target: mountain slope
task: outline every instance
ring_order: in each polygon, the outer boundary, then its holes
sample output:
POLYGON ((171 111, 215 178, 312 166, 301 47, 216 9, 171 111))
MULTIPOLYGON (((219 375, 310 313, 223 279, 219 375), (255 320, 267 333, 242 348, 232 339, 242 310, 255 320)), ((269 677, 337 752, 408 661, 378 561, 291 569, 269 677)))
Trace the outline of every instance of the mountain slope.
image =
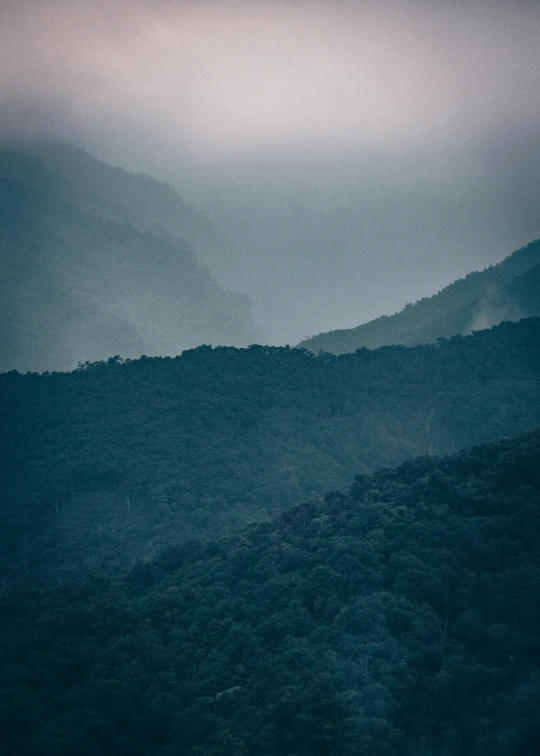
POLYGON ((0 737, 6 753, 33 756, 48 754, 186 756, 360 756, 442 754, 457 756, 533 756, 540 740, 540 433, 536 431, 473 448, 443 459, 422 457, 371 476, 360 475, 348 495, 331 494, 294 508, 272 522, 249 528, 229 541, 207 544, 190 543, 170 550, 151 563, 136 566, 125 581, 96 578, 82 585, 45 588, 28 584, 0 594, 0 683, 5 694, 0 713, 0 737))
POLYGON ((498 324, 503 320, 517 320, 521 318, 540 314, 540 300, 533 289, 521 289, 527 286, 526 274, 536 268, 534 275, 537 281, 539 275, 540 255, 540 239, 510 255, 500 263, 456 281, 433 296, 408 305, 402 311, 390 316, 383 316, 355 328, 331 331, 305 340, 298 346, 316 352, 321 350, 337 354, 351 352, 361 347, 376 348, 384 345, 401 344, 409 346, 424 343, 433 343, 440 337, 448 337, 459 334, 464 335, 472 331, 498 324))
POLYGON ((522 317, 530 317, 538 314, 540 298, 540 264, 522 274, 504 287, 504 293, 508 303, 516 303, 522 317))
POLYGON ((75 189, 80 203, 95 203, 97 199, 101 200, 101 206, 118 219, 161 235, 166 233, 189 242, 198 250, 217 242, 217 233, 203 213, 187 205, 167 183, 158 181, 145 174, 135 174, 118 167, 113 167, 94 157, 82 149, 66 143, 50 140, 40 140, 24 145, 24 151, 38 157, 48 169, 75 189))
MULTIPOLYGON (((0 369, 47 370, 75 367, 79 361, 102 359, 114 354, 135 357, 143 353, 174 354, 201 343, 229 343, 241 345, 254 341, 256 334, 247 298, 221 289, 198 260, 191 246, 166 230, 151 232, 132 210, 120 204, 120 191, 115 204, 49 171, 38 157, 2 150, 0 154, 0 253, 4 272, 0 292, 3 348, 0 369)), ((138 189, 138 178, 122 172, 122 182, 129 188, 131 180, 138 189)), ((137 200, 143 202, 145 186, 144 179, 137 200)), ((158 184, 147 179, 153 193, 158 184)))
POLYGON ((331 355, 316 357, 304 350, 256 346, 246 349, 200 347, 174 359, 109 360, 67 374, 21 375, 14 372, 0 376, 1 420, 5 445, 0 454, 3 528, 0 538, 0 566, 5 573, 76 577, 89 571, 114 572, 131 566, 136 559, 148 558, 174 542, 195 537, 214 537, 237 529, 247 522, 265 519, 284 507, 347 484, 354 474, 397 463, 423 453, 445 453, 501 435, 510 435, 540 423, 540 319, 530 319, 427 346, 362 350, 342 358, 331 355))

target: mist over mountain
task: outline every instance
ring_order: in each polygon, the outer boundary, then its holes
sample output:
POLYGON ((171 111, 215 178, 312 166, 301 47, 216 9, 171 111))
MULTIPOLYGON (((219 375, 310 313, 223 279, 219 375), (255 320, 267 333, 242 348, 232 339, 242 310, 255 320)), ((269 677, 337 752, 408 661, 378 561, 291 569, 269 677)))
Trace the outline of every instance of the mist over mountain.
POLYGON ((13 149, 20 148, 26 153, 38 156, 49 170, 75 188, 80 202, 95 202, 97 197, 101 200, 102 212, 106 207, 115 220, 129 223, 161 236, 168 234, 174 239, 180 239, 195 247, 197 258, 204 262, 209 258, 215 260, 220 254, 221 240, 218 233, 204 213, 186 204, 167 182, 158 181, 146 174, 141 173, 133 174, 117 166, 113 167, 94 157, 84 150, 66 142, 49 139, 34 140, 21 143, 13 143, 13 149))
POLYGON ((248 295, 264 343, 292 344, 330 329, 351 328, 435 293, 448 283, 501 260, 509 252, 539 237, 540 133, 538 94, 540 87, 540 6, 531 0, 428 2, 421 0, 298 0, 294 2, 223 0, 136 0, 81 0, 73 5, 62 0, 4 0, 0 13, 0 46, 3 52, 0 85, 0 139, 50 136, 79 145, 109 163, 167 180, 186 202, 205 210, 222 242, 217 246, 193 242, 198 256, 208 262, 219 285, 248 295))
POLYGON ((400 344, 411 346, 417 344, 434 342, 440 337, 447 337, 457 334, 465 335, 473 331, 488 328, 505 320, 511 321, 540 314, 540 239, 508 256, 505 260, 482 271, 470 273, 467 277, 456 281, 434 295, 409 304, 401 311, 391 316, 386 315, 352 329, 338 330, 320 334, 300 343, 298 348, 306 348, 315 352, 321 350, 337 354, 350 352, 362 347, 375 348, 385 345, 400 344))
POLYGON ((535 0, 113 0, 0 0, 0 756, 539 756, 540 698, 540 4, 535 0))
POLYGON ((202 215, 185 205, 171 188, 148 177, 112 168, 68 145, 44 143, 24 152, 0 150, 0 249, 3 271, 0 294, 3 345, 0 369, 39 370, 71 369, 81 362, 98 360, 117 354, 132 358, 145 354, 175 354, 202 343, 245 345, 254 341, 257 334, 247 297, 222 289, 199 260, 190 240, 209 244, 214 232, 202 215), (46 162, 34 155, 42 151, 46 162))

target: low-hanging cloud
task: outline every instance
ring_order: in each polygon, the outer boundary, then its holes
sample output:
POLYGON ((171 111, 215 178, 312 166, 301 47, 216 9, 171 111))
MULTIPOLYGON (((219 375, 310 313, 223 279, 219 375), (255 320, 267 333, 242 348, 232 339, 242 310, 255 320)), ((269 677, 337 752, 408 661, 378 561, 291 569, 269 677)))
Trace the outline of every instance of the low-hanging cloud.
POLYGON ((385 147, 414 140, 456 138, 460 133, 537 118, 540 77, 539 5, 518 3, 359 2, 340 0, 329 2, 254 2, 189 0, 182 2, 98 2, 19 1, 4 3, 1 29, 2 62, 1 98, 35 104, 41 118, 51 104, 50 117, 57 128, 103 128, 103 123, 128 126, 130 119, 155 131, 157 138, 174 140, 204 154, 233 150, 243 151, 305 142, 329 149, 385 147))
POLYGON ((270 337, 298 339, 319 328, 350 325, 426 293, 473 265, 491 262, 537 229, 534 193, 539 173, 531 167, 530 150, 537 151, 540 120, 540 5, 532 2, 405 2, 345 0, 288 2, 276 0, 151 0, 3 1, 0 13, 0 139, 54 134, 77 142, 110 161, 166 177, 181 186, 184 196, 212 209, 230 243, 230 259, 221 263, 220 276, 253 296, 261 319, 274 318, 270 337), (379 269, 400 281, 381 294, 384 282, 379 269), (266 276, 265 295, 258 292, 260 278, 266 276), (501 212, 508 232, 501 237, 501 212), (436 250, 438 234, 447 234, 436 250), (413 264, 419 275, 406 274, 413 264), (479 230, 492 226, 480 239, 479 230))

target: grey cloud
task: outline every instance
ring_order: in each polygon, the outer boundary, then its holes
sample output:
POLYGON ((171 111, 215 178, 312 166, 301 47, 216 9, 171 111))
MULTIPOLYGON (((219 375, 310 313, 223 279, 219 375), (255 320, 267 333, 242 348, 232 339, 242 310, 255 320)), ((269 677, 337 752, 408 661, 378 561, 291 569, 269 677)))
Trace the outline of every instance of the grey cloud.
POLYGON ((215 1, 3 2, 0 30, 0 136, 53 133, 81 144, 106 160, 172 180, 185 198, 208 209, 226 239, 228 256, 210 259, 222 281, 251 295, 269 340, 294 341, 318 330, 352 325, 427 294, 474 267, 490 264, 540 232, 537 201, 540 170, 535 167, 540 121, 540 5, 532 2, 327 2, 215 1))
POLYGON ((535 94, 540 88, 538 21, 540 12, 536 5, 452 3, 326 2, 148 2, 43 3, 18 3, 6 11, 2 34, 2 94, 67 98, 71 102, 70 125, 98 124, 103 119, 128 125, 130 115, 159 138, 185 143, 201 154, 243 153, 300 143, 331 150, 361 150, 452 138, 466 130, 480 130, 496 121, 539 118, 535 94))

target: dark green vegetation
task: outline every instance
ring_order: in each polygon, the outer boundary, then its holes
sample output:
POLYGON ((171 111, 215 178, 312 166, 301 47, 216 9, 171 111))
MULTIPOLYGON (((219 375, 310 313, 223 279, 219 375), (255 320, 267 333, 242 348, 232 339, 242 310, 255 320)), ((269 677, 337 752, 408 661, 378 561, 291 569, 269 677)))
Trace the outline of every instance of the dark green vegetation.
POLYGON ((205 544, 189 543, 171 549, 152 562, 137 565, 123 582, 96 577, 79 586, 39 587, 29 582, 2 593, 0 605, 1 683, 5 694, 0 707, 0 737, 6 754, 21 756, 173 756, 419 756, 536 756, 540 739, 540 432, 486 444, 446 458, 422 457, 396 468, 358 477, 349 495, 334 494, 292 508, 272 522, 250 527, 231 540, 205 544))
POLYGON ((474 272, 444 288, 435 295, 407 305, 402 311, 390 316, 385 315, 355 328, 338 330, 320 334, 302 342, 299 346, 316 352, 320 350, 337 354, 352 352, 361 347, 374 348, 386 345, 399 344, 410 346, 425 343, 433 343, 440 337, 448 337, 458 334, 465 335, 475 330, 484 329, 497 324, 504 320, 517 320, 521 318, 540 315, 540 239, 511 254, 504 261, 479 272, 474 272))
POLYGON ((247 345, 257 338, 247 298, 221 289, 199 261, 190 243, 179 235, 201 244, 211 236, 203 217, 186 206, 169 187, 146 176, 131 174, 105 165, 79 150, 51 145, 45 150, 49 168, 35 155, 0 149, 0 260, 3 268, 0 289, 1 354, 0 369, 42 370, 75 368, 79 361, 103 359, 113 354, 135 357, 144 353, 173 354, 202 343, 247 345))
POLYGON ((390 347, 338 357, 331 355, 316 356, 304 350, 256 346, 245 349, 199 347, 178 357, 97 363, 66 374, 5 374, 0 376, 1 418, 3 429, 1 566, 3 574, 75 577, 91 571, 119 572, 181 540, 221 536, 250 522, 267 518, 295 503, 347 485, 354 475, 422 454, 445 454, 466 446, 540 425, 540 320, 534 318, 422 347, 390 347))

